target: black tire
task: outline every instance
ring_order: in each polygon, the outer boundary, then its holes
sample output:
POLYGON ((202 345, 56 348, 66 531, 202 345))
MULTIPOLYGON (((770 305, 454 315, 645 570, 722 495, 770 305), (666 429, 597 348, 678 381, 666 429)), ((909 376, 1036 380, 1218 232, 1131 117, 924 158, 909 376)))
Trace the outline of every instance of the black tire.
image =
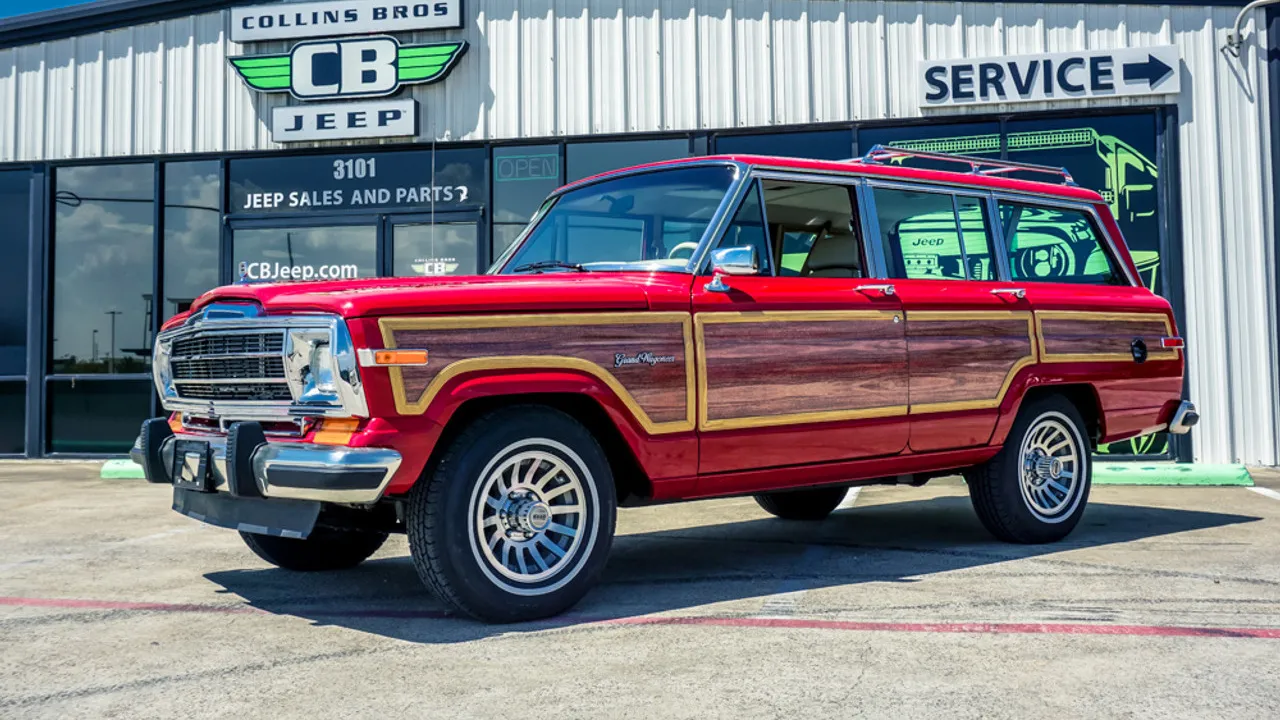
POLYGON ((412 558, 422 580, 437 596, 456 611, 486 622, 507 623, 545 618, 563 612, 578 602, 590 590, 607 560, 616 524, 616 493, 611 469, 599 443, 581 423, 563 412, 543 406, 525 405, 498 409, 475 420, 449 444, 431 473, 416 484, 408 496, 406 526, 412 558), (571 537, 556 528, 574 530, 571 537))
POLYGON ((1000 452, 988 462, 967 472, 966 477, 972 503, 981 522, 997 538, 1010 543, 1034 544, 1058 541, 1066 537, 1075 527, 1084 513, 1091 487, 1092 461, 1086 426, 1077 408, 1063 397, 1054 395, 1035 400, 1022 407, 1000 452), (1036 432, 1047 433, 1045 443, 1051 449, 1060 440, 1069 440, 1069 446, 1053 451, 1057 466, 1037 442, 1036 432), (1029 448, 1040 447, 1042 454, 1024 452, 1029 448), (1068 464, 1067 453, 1073 453, 1075 459, 1068 464))
POLYGON ((348 531, 316 527, 306 539, 288 538, 243 532, 239 532, 245 543, 258 557, 278 567, 298 571, 317 571, 338 570, 352 568, 364 561, 380 548, 388 537, 387 533, 368 531, 348 531))
POLYGON ((848 487, 821 487, 805 490, 762 493, 753 496, 758 505, 767 512, 781 519, 803 521, 815 521, 824 519, 837 508, 848 493, 848 487))

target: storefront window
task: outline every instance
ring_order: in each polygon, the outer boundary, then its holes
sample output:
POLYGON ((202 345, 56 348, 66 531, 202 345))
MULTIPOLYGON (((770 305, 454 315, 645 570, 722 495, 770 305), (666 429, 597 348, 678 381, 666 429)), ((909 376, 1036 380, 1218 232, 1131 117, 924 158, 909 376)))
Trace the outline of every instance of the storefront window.
POLYGON ((154 306, 153 299, 155 168, 150 164, 116 165, 60 168, 56 178, 52 308, 51 366, 54 373, 140 373, 149 371, 154 306))
POLYGON ((238 227, 233 232, 233 258, 237 272, 251 281, 303 281, 336 280, 377 276, 377 228, 373 225, 354 225, 350 226, 300 227, 238 227))
POLYGON ((716 137, 715 154, 752 154, 830 160, 848 159, 851 155, 852 133, 847 129, 831 131, 753 134, 749 135, 728 135, 716 137))
MULTIPOLYGON (((28 312, 28 262, 31 173, 24 171, 0 172, 0 215, 5 222, 4 240, 0 245, 0 375, 23 375, 26 369, 26 343, 28 312)), ((0 452, 4 452, 2 438, 0 438, 0 452)))
POLYGON ((195 297, 219 284, 219 253, 221 234, 221 163, 216 160, 184 163, 170 163, 165 167, 164 210, 164 272, 162 277, 163 319, 188 310, 195 297))
POLYGON ((612 170, 665 160, 688 157, 690 153, 688 138, 665 139, 618 142, 573 143, 566 146, 567 183, 612 170))
POLYGON ((6 382, 0 384, 0 454, 22 454, 25 446, 26 390, 26 382, 6 382))
MULTIPOLYGON (((858 150, 864 154, 877 145, 887 145, 925 152, 931 152, 999 158, 1001 154, 1000 128, 998 123, 962 123, 943 125, 934 124, 899 127, 882 127, 858 129, 858 150)), ((930 160, 919 158, 909 158, 897 162, 910 167, 925 168, 953 171, 967 171, 966 166, 955 162, 930 160)))
POLYGON ((234 160, 230 163, 231 213, 253 215, 309 214, 359 210, 441 212, 486 205, 487 195, 484 179, 484 149, 394 152, 234 160))
POLYGON ((142 422, 151 416, 151 405, 154 389, 150 380, 81 380, 49 381, 48 394, 49 449, 53 452, 66 453, 123 453, 128 451, 137 435, 142 422))
POLYGON ((477 274, 478 227, 477 223, 410 223, 394 225, 393 230, 393 275, 399 277, 410 277, 477 274))
POLYGON ((554 145, 497 148, 493 150, 494 220, 493 257, 498 257, 518 237, 519 233, 548 196, 563 183, 559 145, 554 145))

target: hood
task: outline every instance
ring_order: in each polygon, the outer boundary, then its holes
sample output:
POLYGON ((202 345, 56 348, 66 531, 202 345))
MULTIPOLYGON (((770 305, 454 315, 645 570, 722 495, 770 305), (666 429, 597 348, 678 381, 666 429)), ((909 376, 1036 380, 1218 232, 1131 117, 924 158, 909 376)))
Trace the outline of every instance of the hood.
POLYGON ((298 312, 320 312, 337 314, 347 318, 416 314, 558 311, 606 311, 650 309, 652 293, 684 287, 686 295, 692 278, 686 274, 635 272, 561 273, 521 275, 457 276, 433 278, 378 278, 322 282, 228 285, 210 291, 194 301, 192 313, 214 302, 251 302, 260 305, 267 314, 298 312))

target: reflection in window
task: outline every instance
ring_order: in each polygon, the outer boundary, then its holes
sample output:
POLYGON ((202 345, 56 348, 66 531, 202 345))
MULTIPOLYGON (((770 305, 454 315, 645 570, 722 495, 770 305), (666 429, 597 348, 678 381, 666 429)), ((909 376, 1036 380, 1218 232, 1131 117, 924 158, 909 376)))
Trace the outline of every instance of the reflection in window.
POLYGON ((1090 218, 1084 212, 1068 209, 1044 207, 1001 201, 1000 214, 1004 219, 1012 279, 1017 280, 1087 284, 1124 285, 1127 281, 1117 268, 1110 254, 1101 242, 1100 235, 1090 218))
MULTIPOLYGON (((26 369, 26 344, 28 309, 28 262, 31 172, 25 171, 0 172, 0 216, 5 222, 4 240, 0 247, 0 375, 23 375, 26 369)), ((0 452, 4 452, 0 439, 0 452)))
POLYGON ((26 384, 22 382, 0 382, 0 454, 22 454, 25 446, 25 422, 26 384))
POLYGON ((151 163, 61 168, 56 173, 52 316, 52 370, 56 373, 141 373, 149 370, 152 343, 155 169, 151 163))
MULTIPOLYGON (((726 166, 686 167, 628 175, 583 186, 558 197, 504 267, 509 273, 527 264, 553 262, 574 264, 611 263, 625 264, 638 262, 683 271, 689 256, 682 244, 692 235, 701 236, 721 203, 733 177, 733 170, 726 166)), ((605 265, 587 269, 611 269, 605 265)))
POLYGON ((348 279, 377 276, 377 229, 373 226, 330 226, 326 227, 264 228, 239 228, 234 232, 233 257, 237 272, 251 281, 311 281, 348 279))
POLYGON ((991 280, 995 278, 988 241, 987 223, 982 201, 976 198, 958 197, 954 206, 951 194, 875 188, 874 193, 875 208, 890 277, 914 279, 959 279, 991 280), (957 208, 961 224, 957 227, 957 208))
POLYGON ((841 160, 850 158, 852 143, 852 135, 849 129, 830 131, 777 133, 717 136, 715 145, 717 154, 753 154, 828 160, 841 160))
POLYGON ((496 260, 502 256, 507 250, 518 238, 520 234, 526 227, 525 223, 517 224, 494 224, 492 230, 492 258, 496 260))
POLYGON ((164 302, 163 319, 188 310, 195 297, 219 284, 219 253, 221 233, 220 199, 221 195, 220 164, 217 160, 168 164, 165 169, 164 198, 165 226, 164 272, 162 282, 164 302))
POLYGON ((478 226, 474 223, 440 223, 436 224, 398 224, 393 227, 393 275, 397 277, 412 277, 454 275, 470 275, 476 273, 478 245, 478 226))
POLYGON ((566 145, 567 183, 609 171, 638 165, 690 156, 689 141, 685 138, 613 142, 577 143, 566 145))
POLYGON ((151 416, 151 406, 154 388, 149 380, 67 380, 48 382, 49 449, 53 452, 68 453, 123 453, 129 450, 143 421, 151 416))

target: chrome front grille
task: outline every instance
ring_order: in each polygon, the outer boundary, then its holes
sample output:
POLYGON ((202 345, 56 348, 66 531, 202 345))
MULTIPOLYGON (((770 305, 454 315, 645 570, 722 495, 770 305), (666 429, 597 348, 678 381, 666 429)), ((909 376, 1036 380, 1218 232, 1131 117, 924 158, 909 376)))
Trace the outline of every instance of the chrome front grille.
POLYGON ((196 332, 173 340, 169 358, 171 375, 176 393, 180 398, 211 401, 222 400, 258 402, 292 402, 292 395, 288 385, 284 361, 285 331, 281 329, 261 331, 238 331, 196 332))

